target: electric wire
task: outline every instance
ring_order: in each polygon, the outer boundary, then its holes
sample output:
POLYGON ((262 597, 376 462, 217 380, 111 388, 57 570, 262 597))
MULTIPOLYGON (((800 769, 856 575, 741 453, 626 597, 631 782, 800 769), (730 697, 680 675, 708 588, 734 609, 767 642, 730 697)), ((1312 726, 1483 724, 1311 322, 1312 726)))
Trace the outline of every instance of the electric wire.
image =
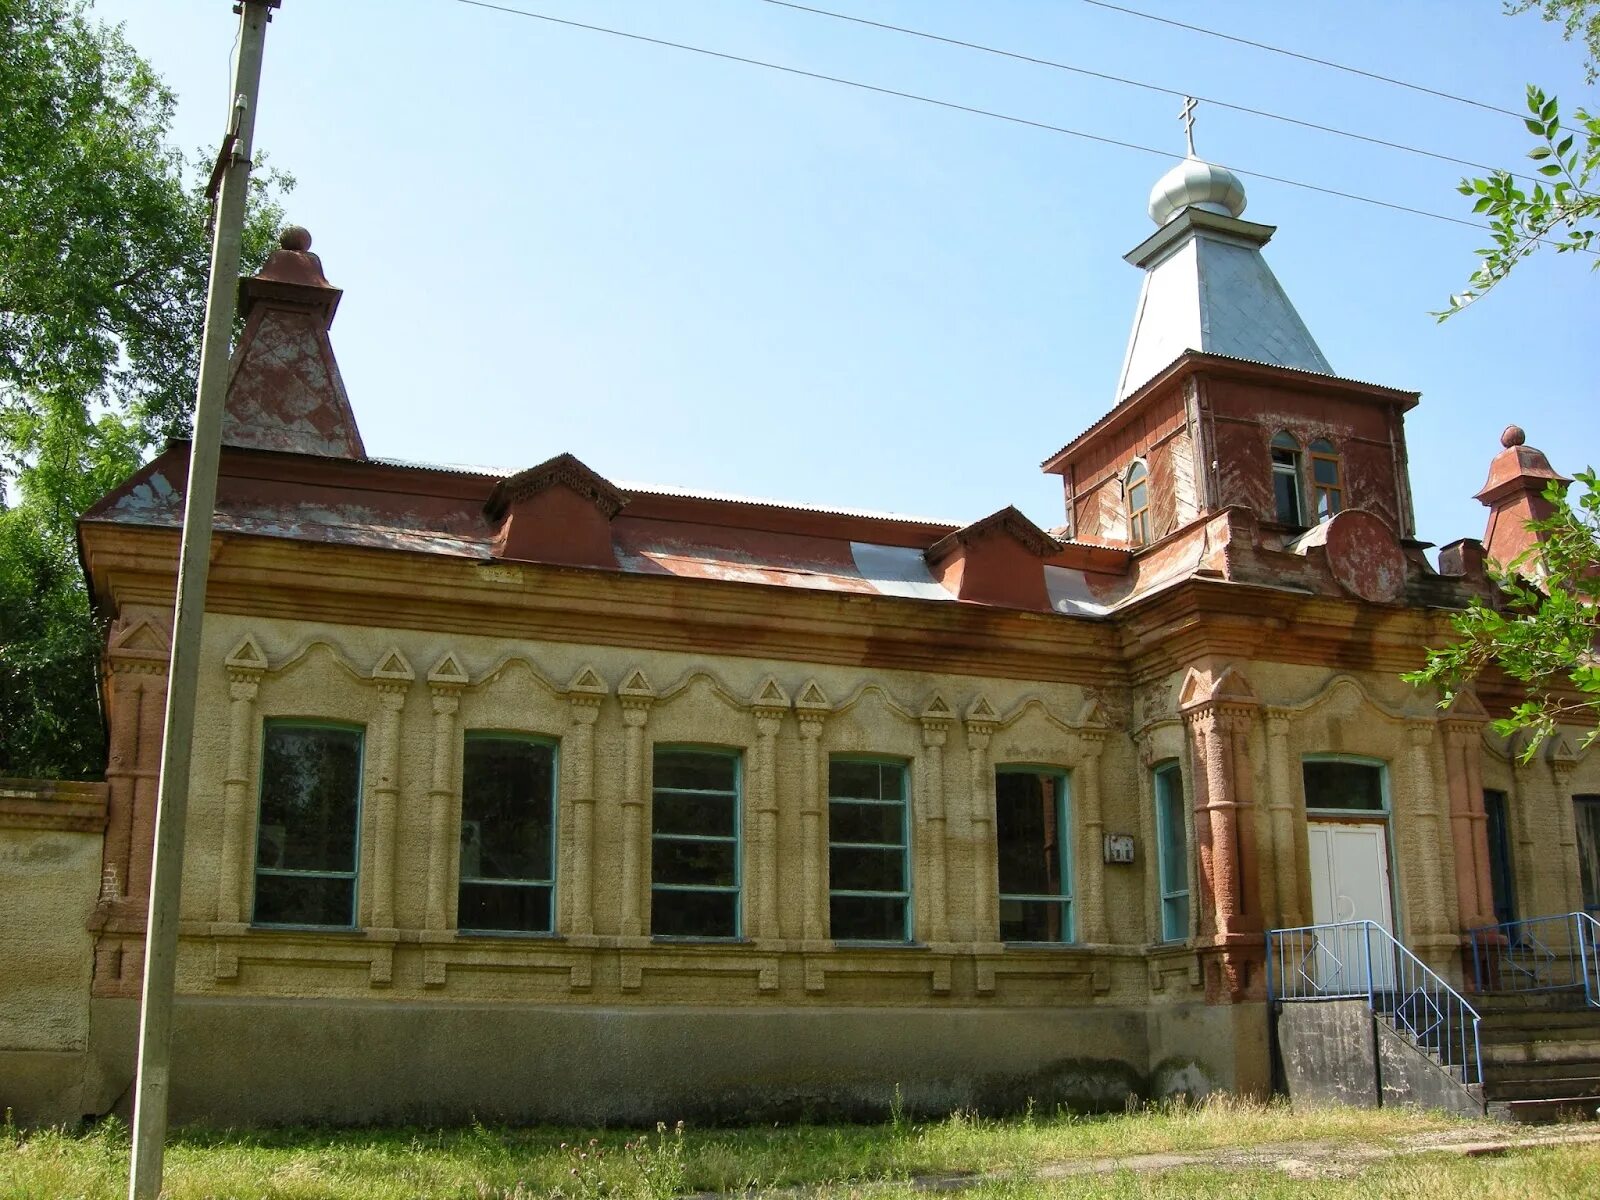
POLYGON ((761 0, 773 6, 883 30, 980 52, 1016 61, 1050 68, 1182 99, 1191 98, 1215 107, 1350 139, 1488 173, 1501 172, 1528 182, 1544 182, 1540 178, 1445 154, 1271 111, 1233 103, 1190 91, 1182 90, 979 43, 785 0, 761 0))
MULTIPOLYGON (((485 0, 453 0, 457 4, 616 37, 858 89, 1044 131, 1170 159, 1176 157, 1171 151, 1024 117, 750 57, 560 17, 485 0)), ((1475 221, 1256 170, 1222 164, 1239 175, 1482 231, 1492 231, 1492 227, 1475 221)))
POLYGON ((1525 115, 1499 106, 1355 67, 1280 47, 1112 3, 1107 0, 1082 0, 1090 5, 1293 58, 1447 100, 1512 117, 1520 121, 1525 119, 1525 115))

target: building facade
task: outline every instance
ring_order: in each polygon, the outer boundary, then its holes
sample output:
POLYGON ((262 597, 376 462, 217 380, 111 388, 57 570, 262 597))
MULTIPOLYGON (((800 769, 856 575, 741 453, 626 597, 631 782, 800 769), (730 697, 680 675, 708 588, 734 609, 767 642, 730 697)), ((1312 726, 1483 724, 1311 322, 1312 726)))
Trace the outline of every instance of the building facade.
MULTIPOLYGON (((1146 275, 1114 407, 1043 464, 1064 482, 1065 524, 1045 531, 1011 507, 964 526, 611 482, 566 453, 511 473, 398 462, 367 456, 327 333, 340 298, 298 229, 243 291, 246 319, 228 393, 184 874, 173 1116, 214 1122, 517 1119, 645 1121, 870 1113, 898 1094, 915 1110, 1059 1103, 1120 1107, 1129 1098, 1270 1086, 1263 944, 1266 929, 1353 918, 1377 919, 1438 970, 1459 979, 1463 931, 1506 914, 1559 913, 1600 900, 1600 762, 1560 736, 1526 764, 1486 724, 1514 698, 1493 678, 1446 710, 1398 678, 1449 635, 1448 612, 1491 592, 1483 560, 1511 558, 1553 469, 1512 430, 1484 489, 1489 535, 1444 546, 1434 568, 1414 530, 1403 419, 1417 395, 1336 376, 1261 256, 1273 229, 1243 220, 1244 190, 1229 173, 1190 158, 1156 185, 1153 236, 1127 256, 1146 275)), ((170 628, 188 446, 176 442, 84 515, 80 541, 95 603, 110 622, 103 682, 111 752, 104 785, 9 784, 0 793, 0 884, 17 919, 1 937, 0 1100, 25 1119, 60 1120, 126 1106, 133 1064, 170 628)))

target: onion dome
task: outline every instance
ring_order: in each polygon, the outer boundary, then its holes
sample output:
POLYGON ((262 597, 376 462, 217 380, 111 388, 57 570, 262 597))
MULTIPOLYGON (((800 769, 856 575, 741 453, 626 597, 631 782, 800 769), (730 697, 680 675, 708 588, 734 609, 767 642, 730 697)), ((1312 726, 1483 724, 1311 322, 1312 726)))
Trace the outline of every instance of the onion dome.
POLYGON ((1228 217, 1239 217, 1246 207, 1245 189, 1236 175, 1228 169, 1191 156, 1176 165, 1158 181, 1151 192, 1148 209, 1150 217, 1158 225, 1164 225, 1189 206, 1228 217))

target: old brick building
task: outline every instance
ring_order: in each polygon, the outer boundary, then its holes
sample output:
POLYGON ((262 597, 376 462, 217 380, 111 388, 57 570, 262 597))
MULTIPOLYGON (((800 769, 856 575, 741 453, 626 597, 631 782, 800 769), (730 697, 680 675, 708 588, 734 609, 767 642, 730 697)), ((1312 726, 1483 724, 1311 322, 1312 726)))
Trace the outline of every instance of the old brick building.
MULTIPOLYGON (((607 481, 566 453, 510 473, 391 461, 367 456, 327 333, 340 298, 299 230, 244 289, 247 322, 228 393, 183 906, 174 1116, 222 1121, 527 1117, 635 1119, 871 1110, 899 1088, 913 1107, 941 1108, 1267 1086, 1263 930, 1368 916, 1455 978, 1464 931, 1506 911, 1559 913, 1597 899, 1600 763, 1561 738, 1523 765, 1485 724, 1509 699, 1489 686, 1445 712, 1397 678, 1448 633, 1447 612, 1488 591, 1479 541, 1452 542, 1432 567, 1414 530, 1403 419, 1418 395, 1336 376, 1261 256, 1273 229, 1241 219, 1244 191, 1231 174, 1190 158, 1156 185, 1153 235, 1128 256, 1146 277, 1114 406, 1043 464, 1065 484, 1065 524, 1045 531, 1009 507, 964 526, 607 481)), ((0 1014, 0 1103, 52 1119, 124 1104, 131 1071, 186 445, 174 444, 84 515, 80 536, 95 603, 111 622, 103 682, 111 751, 106 784, 0 792, 0 882, 9 897, 0 1014)), ((1491 554, 1507 558, 1552 468, 1512 434, 1485 487, 1491 554)))

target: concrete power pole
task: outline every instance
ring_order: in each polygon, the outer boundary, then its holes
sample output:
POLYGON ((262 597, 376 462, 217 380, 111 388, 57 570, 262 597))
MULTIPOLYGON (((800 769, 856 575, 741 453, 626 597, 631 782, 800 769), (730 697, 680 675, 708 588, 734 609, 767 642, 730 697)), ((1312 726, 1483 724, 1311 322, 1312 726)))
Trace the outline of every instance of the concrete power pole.
POLYGON ((212 180, 217 190, 212 251, 182 535, 159 785, 141 1009, 129 1195, 132 1200, 159 1200, 167 1125, 179 911, 196 699, 221 434, 255 118, 266 27, 280 0, 241 0, 233 6, 241 24, 228 130, 212 180))

